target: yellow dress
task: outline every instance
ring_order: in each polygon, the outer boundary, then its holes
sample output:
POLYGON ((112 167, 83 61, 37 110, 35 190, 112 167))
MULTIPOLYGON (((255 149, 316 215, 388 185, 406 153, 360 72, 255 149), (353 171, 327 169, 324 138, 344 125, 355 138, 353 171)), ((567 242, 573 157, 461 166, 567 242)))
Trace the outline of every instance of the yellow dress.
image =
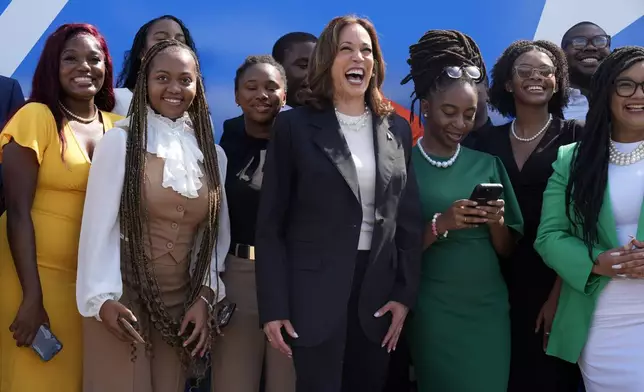
MULTIPOLYGON (((61 147, 54 118, 47 106, 31 102, 20 109, 0 134, 0 163, 2 159, 1 149, 11 140, 35 151, 40 166, 31 214, 35 233, 37 262, 43 294, 44 307, 48 314, 52 331, 63 344, 63 350, 49 362, 43 362, 31 348, 18 348, 9 330, 22 300, 22 293, 7 239, 6 212, 0 220, 0 392, 80 392, 82 383, 82 334, 81 317, 77 309, 75 289, 78 247, 82 214, 90 163, 86 153, 82 150, 69 126, 65 125, 64 129, 66 148, 63 161, 61 157, 61 147)), ((105 131, 111 129, 120 116, 101 112, 105 131)))

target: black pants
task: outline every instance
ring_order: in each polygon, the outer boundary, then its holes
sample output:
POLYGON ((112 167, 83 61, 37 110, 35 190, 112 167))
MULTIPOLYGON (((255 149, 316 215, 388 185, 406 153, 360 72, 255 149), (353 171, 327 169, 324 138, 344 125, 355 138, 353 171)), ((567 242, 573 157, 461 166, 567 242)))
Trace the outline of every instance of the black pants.
POLYGON ((293 347, 293 356, 297 379, 297 392, 382 392, 384 387, 388 369, 389 355, 385 348, 367 338, 360 324, 358 313, 358 306, 360 290, 368 263, 369 257, 369 251, 358 251, 352 289, 349 301, 345 323, 341 323, 328 340, 317 346, 311 347, 293 347))

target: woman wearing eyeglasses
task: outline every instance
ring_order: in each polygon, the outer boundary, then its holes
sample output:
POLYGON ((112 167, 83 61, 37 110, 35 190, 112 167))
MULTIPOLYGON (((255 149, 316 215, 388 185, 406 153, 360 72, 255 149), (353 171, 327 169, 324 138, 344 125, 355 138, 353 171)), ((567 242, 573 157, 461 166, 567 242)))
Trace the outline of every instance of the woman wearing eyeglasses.
POLYGON ((524 218, 524 235, 505 266, 506 277, 511 305, 512 356, 509 392, 567 392, 576 392, 580 381, 579 371, 576 366, 546 355, 545 352, 561 289, 561 282, 554 271, 546 266, 533 247, 539 222, 544 191, 559 147, 577 141, 583 132, 582 125, 574 120, 562 120, 564 107, 568 101, 568 70, 564 52, 556 45, 547 41, 530 41, 520 40, 510 45, 498 60, 493 69, 493 82, 489 95, 492 106, 505 116, 515 118, 511 123, 483 131, 477 140, 477 149, 499 157, 503 162, 512 183, 524 218))
POLYGON ((476 45, 470 37, 456 31, 431 30, 410 48, 410 74, 402 83, 413 80, 415 100, 419 100, 424 123, 424 134, 413 151, 412 160, 418 183, 425 225, 424 248, 418 302, 409 324, 410 347, 420 392, 437 391, 462 392, 506 392, 510 363, 510 328, 508 296, 499 265, 499 257, 510 254, 522 230, 522 218, 511 184, 500 160, 488 154, 462 147, 460 143, 474 126, 478 96, 476 82, 485 76, 472 60, 476 45), (475 187, 482 183, 501 183, 505 189, 498 200, 478 204, 468 199, 475 187))
POLYGON ((604 60, 591 80, 589 108, 584 135, 578 143, 561 147, 544 195, 542 214, 534 247, 545 262, 561 276, 563 283, 559 304, 548 346, 548 353, 572 363, 579 362, 587 392, 641 392, 644 388, 644 235, 644 124, 644 47, 623 47, 616 50, 604 60))

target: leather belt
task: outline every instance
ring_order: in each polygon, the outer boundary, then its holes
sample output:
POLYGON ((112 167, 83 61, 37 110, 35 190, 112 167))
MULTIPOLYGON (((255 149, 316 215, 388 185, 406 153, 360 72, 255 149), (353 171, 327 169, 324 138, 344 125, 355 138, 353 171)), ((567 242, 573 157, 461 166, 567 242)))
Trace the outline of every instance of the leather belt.
POLYGON ((229 253, 237 257, 250 260, 255 260, 255 247, 253 246, 242 244, 233 243, 230 248, 229 253))

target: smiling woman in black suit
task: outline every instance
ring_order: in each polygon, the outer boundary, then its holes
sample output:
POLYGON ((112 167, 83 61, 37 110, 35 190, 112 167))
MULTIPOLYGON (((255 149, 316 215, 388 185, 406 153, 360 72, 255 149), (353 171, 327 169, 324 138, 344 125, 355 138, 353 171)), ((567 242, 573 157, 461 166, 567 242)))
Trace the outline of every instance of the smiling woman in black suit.
POLYGON ((411 165, 411 132, 408 122, 395 114, 380 92, 384 77, 384 63, 374 27, 368 20, 350 16, 334 18, 321 34, 309 68, 310 95, 306 105, 278 115, 267 154, 256 234, 256 274, 260 320, 270 343, 295 360, 298 392, 338 392, 343 391, 380 392, 383 387, 391 349, 395 349, 406 315, 415 302, 419 276, 422 223, 416 182, 411 165))

